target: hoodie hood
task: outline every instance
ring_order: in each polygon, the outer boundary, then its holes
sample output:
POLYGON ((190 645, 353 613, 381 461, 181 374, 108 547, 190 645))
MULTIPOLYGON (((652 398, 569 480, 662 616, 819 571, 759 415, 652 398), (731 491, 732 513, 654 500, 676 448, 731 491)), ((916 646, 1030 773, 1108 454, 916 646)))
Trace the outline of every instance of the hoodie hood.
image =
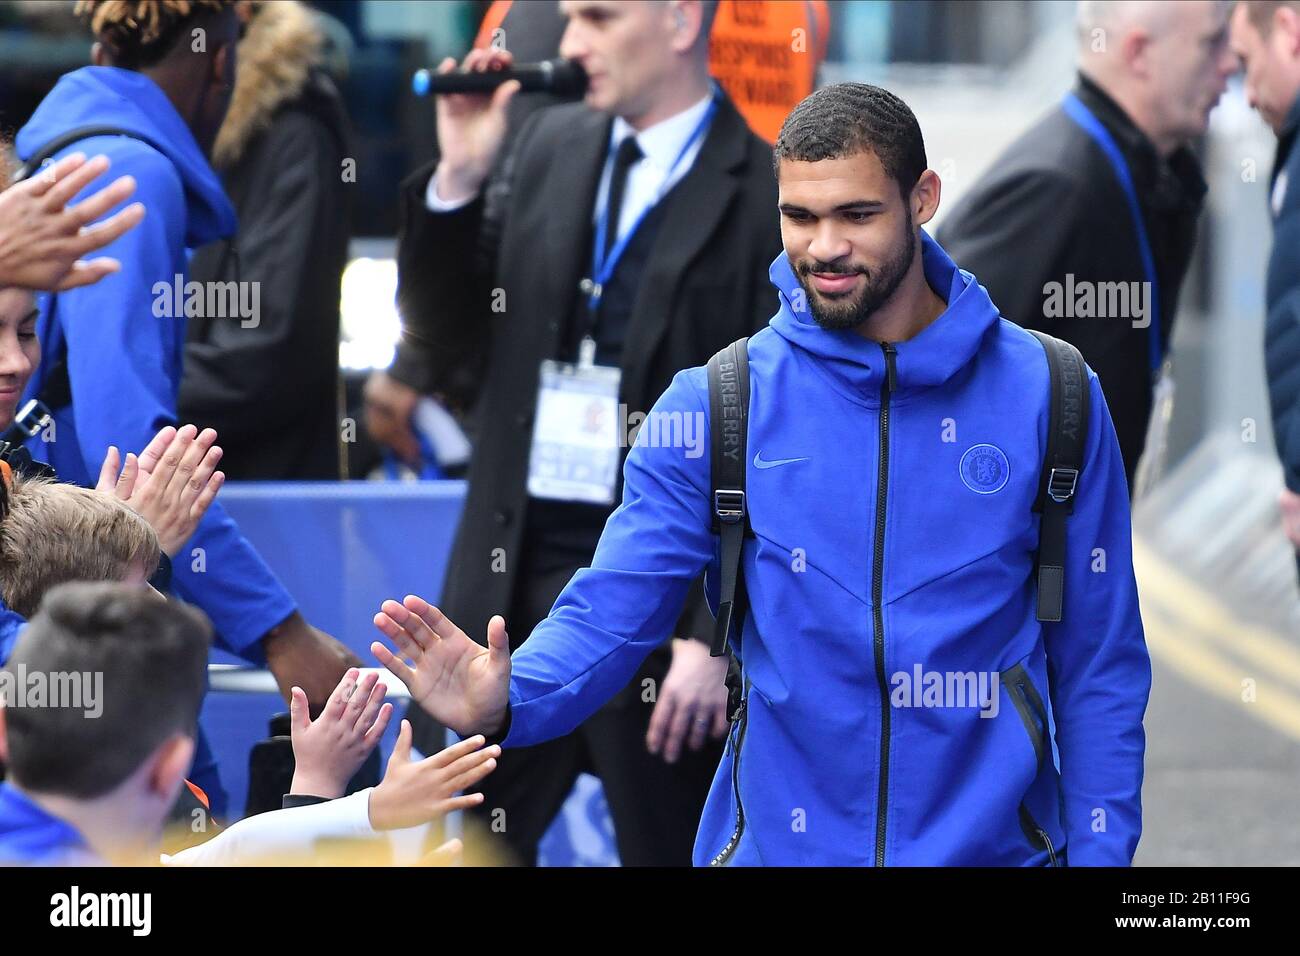
MULTIPOLYGON (((896 344, 896 382, 900 390, 941 386, 973 359, 984 336, 999 318, 998 309, 972 275, 959 269, 939 244, 922 229, 921 234, 922 266, 928 284, 948 303, 944 313, 912 339, 896 344)), ((769 278, 780 294, 780 309, 769 325, 787 341, 820 360, 835 376, 844 380, 852 390, 873 397, 879 394, 885 369, 883 351, 878 343, 866 339, 853 330, 826 330, 817 324, 808 307, 804 291, 785 252, 780 253, 769 268, 769 278)))
POLYGON ((163 91, 145 74, 113 67, 86 66, 63 76, 18 134, 15 143, 18 156, 25 161, 62 134, 81 126, 106 125, 130 130, 170 160, 183 184, 187 208, 186 245, 192 248, 234 234, 237 226, 236 214, 219 180, 189 129, 163 91))

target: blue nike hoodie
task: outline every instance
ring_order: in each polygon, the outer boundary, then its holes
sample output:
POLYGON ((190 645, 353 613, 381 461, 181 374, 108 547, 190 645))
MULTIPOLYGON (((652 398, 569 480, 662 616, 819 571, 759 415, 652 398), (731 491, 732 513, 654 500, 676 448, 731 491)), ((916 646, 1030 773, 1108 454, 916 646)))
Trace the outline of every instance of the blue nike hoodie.
MULTIPOLYGON (((106 154, 113 164, 109 174, 83 191, 87 195, 118 175, 131 174, 138 184, 133 198, 146 206, 144 221, 102 251, 122 262, 121 271, 91 286, 43 297, 38 329, 44 359, 29 386, 26 398, 38 396, 50 371, 64 355, 74 398, 72 406, 56 411, 53 441, 31 440, 33 456, 53 466, 63 480, 92 486, 109 445, 139 453, 162 426, 176 423, 176 401, 187 329, 184 315, 158 317, 155 308, 157 282, 172 288, 178 275, 185 281, 189 249, 235 234, 236 212, 190 131, 162 90, 143 73, 92 65, 64 75, 16 137, 17 153, 25 161, 63 133, 85 125, 107 125, 130 130, 142 139, 105 135, 81 140, 58 153, 106 154)), ((256 663, 264 659, 258 639, 296 610, 294 601, 222 508, 215 502, 173 565, 173 589, 209 614, 222 645, 256 663)))
MULTIPOLYGON (((769 269, 781 306, 767 328, 751 338, 747 495, 754 535, 744 546, 743 565, 749 605, 739 649, 746 699, 742 718, 733 724, 698 830, 694 863, 737 865, 1129 865, 1139 838, 1145 709, 1151 679, 1131 561, 1130 518, 1123 464, 1098 380, 1090 371, 1091 410, 1082 475, 1068 534, 1064 621, 1047 625, 1037 621, 1034 564, 1040 518, 1032 513, 1047 434, 1049 379, 1044 349, 1029 333, 1002 319, 983 288, 923 233, 923 272, 948 308, 915 338, 897 344, 894 381, 889 383, 884 348, 850 331, 824 331, 806 311, 804 295, 784 254, 769 269)), ((669 636, 691 581, 708 567, 710 600, 717 606, 717 538, 711 533, 710 458, 697 447, 658 447, 647 422, 626 461, 624 500, 608 521, 590 568, 579 571, 512 660, 507 746, 532 744, 571 731, 630 679, 647 653, 669 636)), ((706 369, 679 372, 651 414, 708 424, 706 369)))

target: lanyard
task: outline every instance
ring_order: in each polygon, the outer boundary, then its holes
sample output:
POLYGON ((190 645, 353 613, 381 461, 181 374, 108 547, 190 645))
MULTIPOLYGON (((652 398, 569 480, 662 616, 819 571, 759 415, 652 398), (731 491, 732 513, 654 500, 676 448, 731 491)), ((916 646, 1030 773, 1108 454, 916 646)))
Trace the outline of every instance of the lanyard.
MULTIPOLYGON (((445 479, 446 475, 440 467, 435 453, 424 433, 417 430, 416 435, 421 450, 421 462, 417 479, 423 481, 445 479)), ((383 465, 386 477, 390 481, 400 481, 400 474, 396 457, 390 452, 385 452, 383 459, 383 465)))
POLYGON ((1063 107, 1067 115, 1093 139, 1106 156, 1125 195, 1131 213, 1143 266, 1151 292, 1150 306, 1152 314, 1148 329, 1149 345, 1148 350, 1149 364, 1154 378, 1160 372, 1163 361, 1159 289, 1153 254, 1135 188, 1128 165, 1112 135, 1097 118, 1073 92, 1064 99, 1063 107))
MULTIPOLYGON (((625 250, 648 214, 661 199, 666 189, 662 187, 655 201, 644 208, 623 237, 617 241, 606 256, 604 252, 607 231, 610 227, 608 220, 608 206, 609 192, 607 192, 605 206, 598 215, 592 252, 591 283, 583 282, 583 291, 587 292, 590 311, 594 314, 598 306, 604 285, 612 276, 625 250)), ((703 116, 688 138, 670 167, 664 179, 664 187, 671 183, 674 175, 691 149, 705 134, 718 108, 719 97, 715 86, 714 93, 703 116)), ((607 166, 616 151, 616 144, 611 142, 606 159, 607 166)), ((616 222, 612 227, 617 230, 616 222)))

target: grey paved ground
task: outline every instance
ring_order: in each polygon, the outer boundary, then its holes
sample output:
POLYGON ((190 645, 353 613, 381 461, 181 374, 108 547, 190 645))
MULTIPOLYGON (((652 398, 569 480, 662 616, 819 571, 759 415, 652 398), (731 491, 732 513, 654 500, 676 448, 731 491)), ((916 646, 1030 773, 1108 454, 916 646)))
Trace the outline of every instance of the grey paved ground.
POLYGON ((1224 699, 1199 686, 1159 653, 1153 653, 1153 685, 1146 723, 1148 740, 1144 803, 1144 834, 1135 859, 1135 865, 1300 865, 1300 741, 1252 715, 1251 706, 1224 699))

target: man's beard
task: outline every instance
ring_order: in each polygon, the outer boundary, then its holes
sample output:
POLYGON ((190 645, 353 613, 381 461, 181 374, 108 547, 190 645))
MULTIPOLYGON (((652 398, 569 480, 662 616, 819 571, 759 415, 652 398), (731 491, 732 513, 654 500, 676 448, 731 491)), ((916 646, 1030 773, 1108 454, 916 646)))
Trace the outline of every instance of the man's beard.
POLYGON ((892 256, 883 263, 874 275, 862 267, 851 264, 838 265, 816 261, 802 262, 796 267, 796 276, 803 290, 813 318, 821 328, 828 330, 856 329, 889 300, 898 288, 913 262, 916 252, 912 216, 908 209, 901 239, 892 256), (826 300, 811 284, 809 274, 814 272, 825 274, 843 274, 862 273, 865 279, 864 287, 855 299, 826 300))

